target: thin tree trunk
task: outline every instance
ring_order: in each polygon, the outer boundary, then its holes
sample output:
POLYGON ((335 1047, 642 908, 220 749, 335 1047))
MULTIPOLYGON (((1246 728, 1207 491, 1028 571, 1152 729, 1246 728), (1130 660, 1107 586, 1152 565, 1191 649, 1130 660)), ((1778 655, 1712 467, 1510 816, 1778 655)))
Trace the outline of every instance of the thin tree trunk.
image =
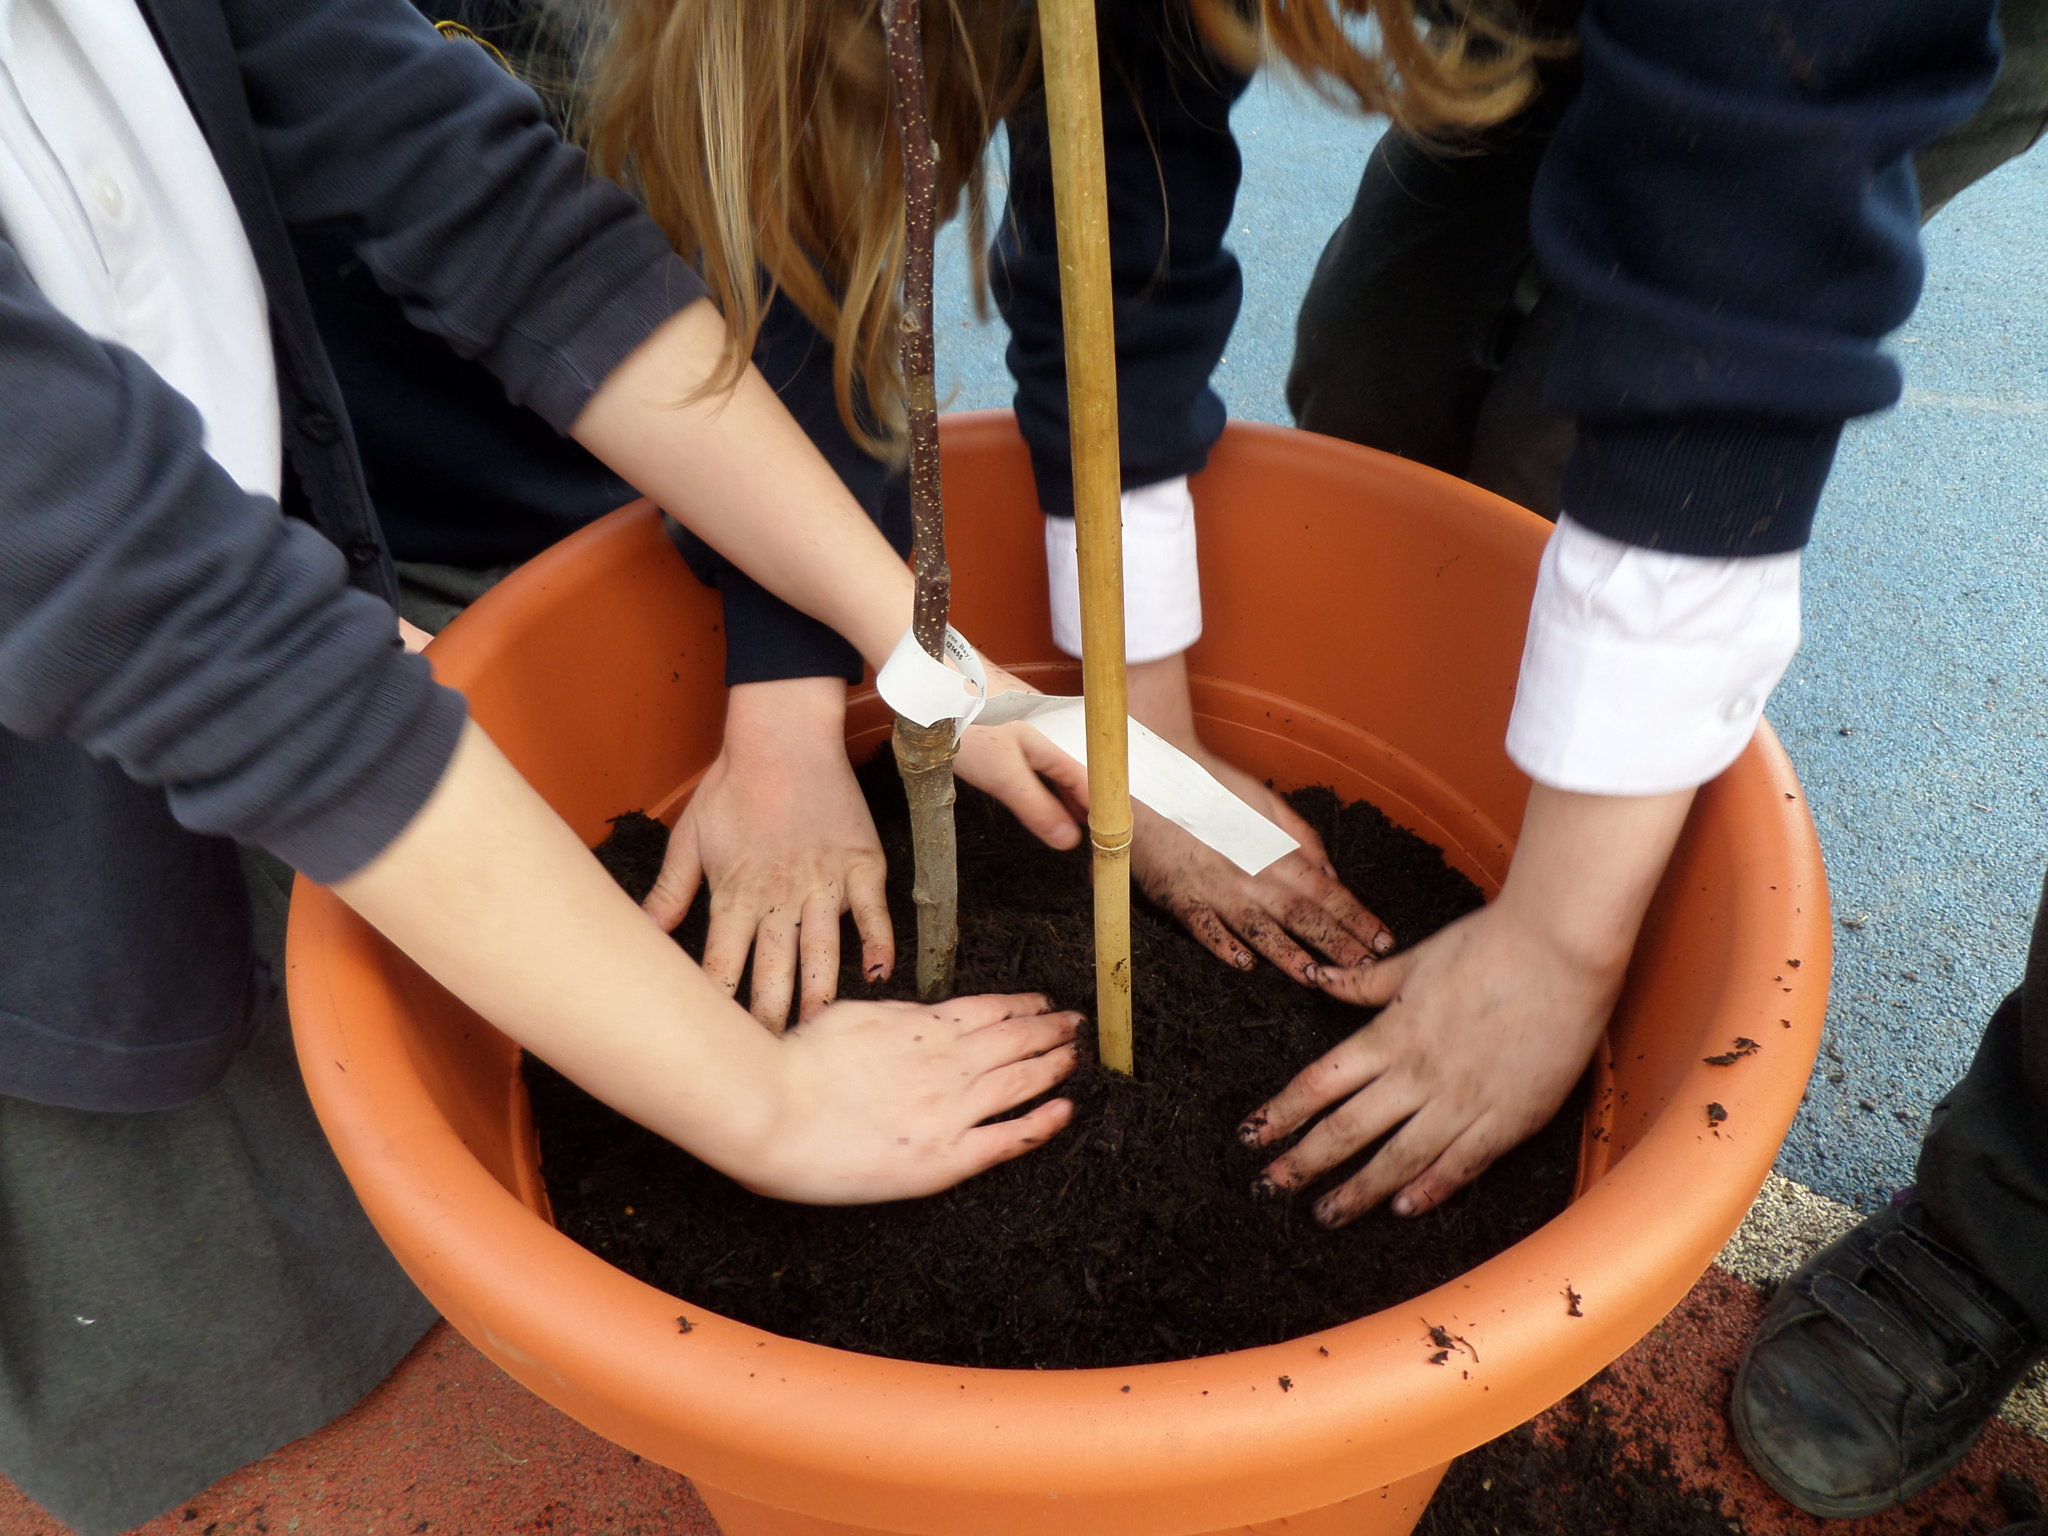
MULTIPOLYGON (((901 357, 906 396, 915 583, 913 634, 926 653, 942 661, 950 597, 950 570, 946 558, 937 430, 932 303, 936 162, 927 113, 922 27, 918 0, 888 0, 886 16, 893 105, 903 157, 906 225, 901 357)), ((892 741, 910 807, 915 857, 914 899, 918 922, 917 986, 920 998, 931 1002, 952 993, 958 934, 953 722, 923 727, 898 716, 892 741)))

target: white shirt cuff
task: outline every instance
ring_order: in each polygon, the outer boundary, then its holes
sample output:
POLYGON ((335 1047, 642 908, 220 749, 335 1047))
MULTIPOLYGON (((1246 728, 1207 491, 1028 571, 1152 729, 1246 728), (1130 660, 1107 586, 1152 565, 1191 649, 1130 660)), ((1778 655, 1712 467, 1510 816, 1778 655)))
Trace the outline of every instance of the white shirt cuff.
POLYGON ((1800 641, 1800 553, 1728 558, 1673 554, 1623 544, 1561 517, 1541 562, 1507 742, 1512 761, 1539 783, 1571 791, 1620 795, 1662 794, 1698 785, 1714 777, 1741 754, 1800 641))
MULTIPOLYGON (((1135 664, 1163 659, 1187 649, 1201 635, 1202 623, 1193 500, 1186 477, 1179 477, 1122 492, 1126 661, 1135 664)), ((1073 517, 1046 516, 1046 549, 1053 636, 1060 649, 1075 657, 1082 654, 1076 528, 1073 517)))

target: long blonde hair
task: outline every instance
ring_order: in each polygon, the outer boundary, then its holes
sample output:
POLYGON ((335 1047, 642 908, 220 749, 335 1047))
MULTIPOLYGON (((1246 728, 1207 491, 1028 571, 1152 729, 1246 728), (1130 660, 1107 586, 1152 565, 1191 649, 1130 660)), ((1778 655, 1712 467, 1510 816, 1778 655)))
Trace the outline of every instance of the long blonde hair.
MULTIPOLYGON (((681 253, 697 264, 726 320, 732 346, 706 391, 729 389, 743 372, 775 293, 782 292, 831 343, 838 413, 852 435, 879 458, 900 453, 902 384, 898 358, 904 191, 885 55, 883 0, 610 0, 613 25, 589 75, 584 131, 598 168, 632 185, 681 253)), ((1264 49, 1282 56, 1321 90, 1422 133, 1468 130, 1501 120, 1527 102, 1542 44, 1481 18, 1450 27, 1425 27, 1412 0, 1259 0, 1255 19, 1240 0, 1185 0, 1213 50, 1248 71, 1264 49), (1349 27, 1373 22, 1378 47, 1360 46, 1349 27)), ((923 0, 930 122, 939 153, 939 220, 968 205, 974 286, 986 281, 986 149, 996 126, 1031 83, 1037 67, 1030 8, 1016 0, 923 0)))

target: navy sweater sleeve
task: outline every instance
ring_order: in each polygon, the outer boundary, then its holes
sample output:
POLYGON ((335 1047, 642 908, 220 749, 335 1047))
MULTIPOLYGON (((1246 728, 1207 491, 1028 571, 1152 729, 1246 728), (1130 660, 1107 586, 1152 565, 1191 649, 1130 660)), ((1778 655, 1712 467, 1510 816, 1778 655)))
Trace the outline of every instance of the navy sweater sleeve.
MULTIPOLYGON (((1131 487, 1199 471, 1225 423, 1224 405, 1208 383, 1234 324, 1243 291, 1238 262, 1224 246, 1242 167, 1227 115, 1247 82, 1214 59, 1199 42, 1182 0, 1126 0, 1098 7, 1110 217, 1122 477, 1131 487)), ((1007 359, 1017 385, 1015 409, 1031 453, 1041 505, 1048 513, 1073 514, 1065 364, 1049 148, 1042 91, 1032 93, 1009 118, 1010 187, 991 271, 995 297, 1012 333, 1007 359)))
POLYGON ((332 880, 357 868, 401 830, 437 783, 463 720, 461 697, 433 684, 425 663, 397 651, 390 608, 348 585, 344 557, 308 525, 281 516, 275 504, 246 494, 205 452, 197 411, 132 352, 92 338, 47 303, 10 248, 0 241, 0 397, 8 400, 9 428, 0 438, 0 728, 28 738, 65 736, 144 783, 161 785, 183 826, 264 845, 317 878, 332 880))
MULTIPOLYGON (((858 503, 899 553, 908 556, 912 539, 907 478, 863 450, 839 418, 833 383, 831 343, 780 293, 770 304, 752 361, 858 503)), ((669 532, 700 581, 720 590, 725 629, 727 686, 827 675, 858 683, 866 668, 857 650, 829 627, 780 600, 687 530, 670 522, 669 532)))
POLYGON ((1911 153, 1969 115, 1990 85, 1998 64, 1990 0, 1593 0, 1580 24, 1585 80, 1538 175, 1531 229, 1541 261, 1572 307, 1548 385, 1551 406, 1578 419, 1580 445, 1565 474, 1562 503, 1576 520, 1626 543, 1706 556, 1778 553, 1803 546, 1844 420, 1894 402, 1901 378, 1878 341, 1912 311, 1922 279, 1911 153))
POLYGON ((495 372, 510 397, 566 431, 598 384, 665 319, 707 291, 622 189, 590 172, 583 154, 561 142, 535 94, 510 78, 480 49, 447 45, 407 0, 222 0, 270 180, 287 222, 341 221, 359 230, 358 251, 381 285, 400 299, 412 321, 495 372))

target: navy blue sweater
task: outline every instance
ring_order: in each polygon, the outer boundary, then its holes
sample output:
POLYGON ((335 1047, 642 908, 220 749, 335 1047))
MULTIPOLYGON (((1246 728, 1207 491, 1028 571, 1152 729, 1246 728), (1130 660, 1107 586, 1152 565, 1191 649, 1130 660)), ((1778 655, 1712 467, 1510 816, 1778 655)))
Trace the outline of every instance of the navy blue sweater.
POLYGON ((1583 84, 1540 171, 1531 216, 1536 249, 1551 278, 1573 303, 1549 382, 1551 405, 1579 421, 1579 448, 1567 469, 1561 499, 1575 519, 1627 543, 1697 554, 1767 554, 1803 546, 1843 422, 1897 400, 1900 371, 1877 343, 1912 311, 1922 277, 1912 153, 1967 117, 1991 85, 1998 61, 1989 0, 1593 0, 1582 20, 1583 84))
MULTIPOLYGON (((1184 0, 1112 0, 1098 9, 1112 250, 1111 256, 1123 484, 1135 487, 1199 471, 1225 423, 1225 405, 1208 384, 1236 318, 1243 292, 1239 265, 1225 244, 1242 165, 1227 119, 1247 80, 1215 61, 1197 37, 1184 0)), ((1010 166, 1008 200, 992 264, 993 295, 1013 334, 1006 358, 1017 382, 1016 411, 1031 452, 1041 505, 1048 512, 1071 515, 1073 507, 1063 331, 1049 146, 1042 89, 1027 96, 1009 120, 1010 166)))
MULTIPOLYGON (((1878 343, 1912 311, 1922 276, 1911 154, 1969 116, 1998 68, 1992 0, 1590 0, 1580 18, 1582 81, 1541 167, 1530 221, 1540 261, 1572 307, 1550 380, 1550 405, 1578 420, 1578 448, 1565 473, 1564 504, 1578 521, 1629 544, 1704 555, 1771 554, 1803 546, 1845 420, 1895 402, 1901 377, 1878 343)), ((1225 244, 1242 165, 1227 119, 1246 82, 1206 54, 1180 0, 1106 0, 1099 11, 1109 181, 1123 483, 1132 487, 1199 470, 1223 426, 1226 408, 1209 385, 1242 299, 1239 267, 1225 244)), ((1065 376, 1050 168, 1042 95, 1032 94, 1011 117, 1009 194, 993 267, 995 297, 1013 333, 1008 355, 1043 508, 1072 513, 1065 376)), ((804 675, 799 648, 782 646, 771 606, 731 640, 752 652, 735 670, 749 677, 804 675)))
MULTIPOLYGON (((1911 153, 1969 116, 1997 73, 1991 0, 1590 0, 1580 19, 1582 83, 1541 166, 1530 222, 1539 258, 1572 307, 1550 380, 1550 403, 1580 423, 1563 499, 1575 519, 1623 542, 1700 555, 1766 554, 1802 547, 1845 419, 1892 404, 1901 380, 1878 342, 1912 311, 1922 276, 1911 153)), ((1224 118, 1242 84, 1205 57, 1161 0, 1105 7, 1103 29, 1125 484, 1138 485, 1200 467, 1224 416, 1206 384, 1237 313, 1236 270, 1223 246, 1240 167, 1224 118)), ((1032 108, 1012 124, 1012 185, 997 291, 1011 325, 1019 410, 1047 511, 1071 511, 1057 263, 1041 111, 1032 108)))

